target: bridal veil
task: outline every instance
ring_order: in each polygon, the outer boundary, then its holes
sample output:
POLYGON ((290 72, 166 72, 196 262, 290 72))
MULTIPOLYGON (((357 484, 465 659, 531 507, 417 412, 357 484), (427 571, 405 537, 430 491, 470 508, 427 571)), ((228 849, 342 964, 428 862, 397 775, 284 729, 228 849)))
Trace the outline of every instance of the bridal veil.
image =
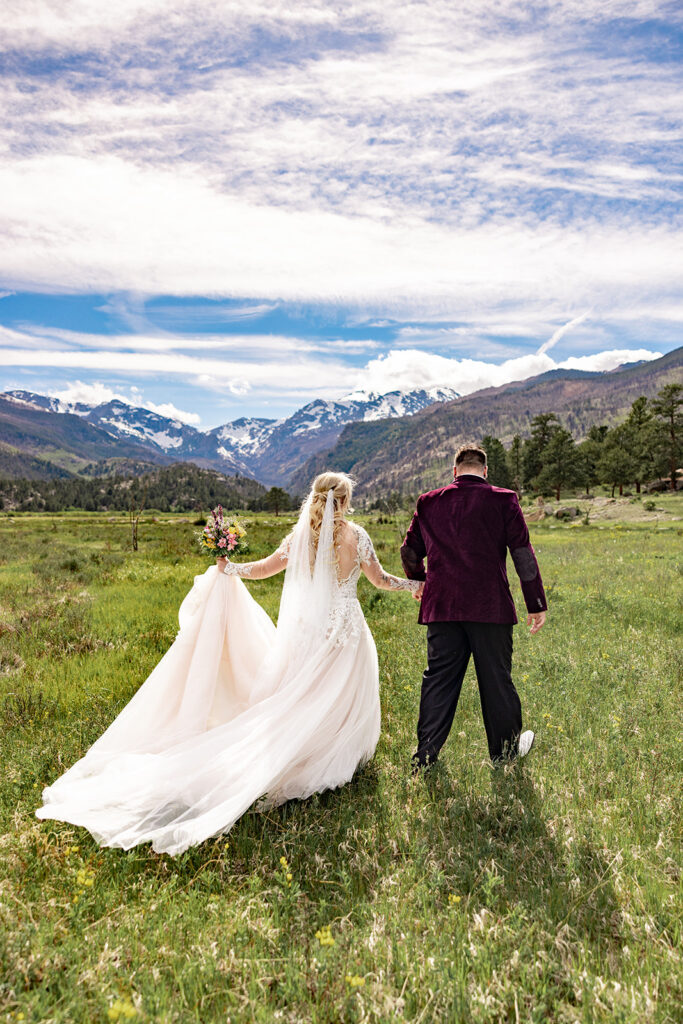
POLYGON ((43 804, 36 815, 85 826, 102 845, 126 848, 150 841, 155 850, 175 855, 211 836, 226 832, 257 800, 261 808, 349 782, 356 767, 372 756, 379 736, 378 674, 375 647, 355 596, 358 572, 339 582, 334 547, 334 496, 328 492, 317 546, 310 525, 312 493, 304 504, 296 526, 279 551, 287 565, 276 629, 239 578, 220 573, 215 564, 199 577, 180 607, 177 639, 129 703, 80 760, 43 792, 43 804))

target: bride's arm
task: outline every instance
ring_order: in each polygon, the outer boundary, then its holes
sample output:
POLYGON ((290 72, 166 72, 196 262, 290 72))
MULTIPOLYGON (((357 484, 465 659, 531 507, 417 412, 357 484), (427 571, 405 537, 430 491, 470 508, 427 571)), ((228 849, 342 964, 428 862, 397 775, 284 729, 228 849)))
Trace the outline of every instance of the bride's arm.
POLYGON ((270 577, 282 571, 287 566, 289 547, 289 536, 281 544, 275 552, 263 559, 257 561, 240 563, 231 562, 226 558, 217 558, 218 569, 228 575, 233 575, 258 580, 270 577))
POLYGON ((423 585, 422 581, 401 578, 386 572, 380 563, 375 552, 371 539, 364 529, 358 527, 358 547, 361 569, 372 584, 379 589, 407 591, 415 595, 423 585))

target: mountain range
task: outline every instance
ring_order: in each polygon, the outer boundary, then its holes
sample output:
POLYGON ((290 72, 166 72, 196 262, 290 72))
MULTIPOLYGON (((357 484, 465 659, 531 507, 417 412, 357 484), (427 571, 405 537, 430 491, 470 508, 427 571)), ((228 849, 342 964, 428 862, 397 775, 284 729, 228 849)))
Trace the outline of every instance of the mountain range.
POLYGON ((36 478, 103 475, 115 472, 132 475, 180 462, 285 487, 293 494, 304 492, 314 474, 328 468, 351 472, 357 480, 359 497, 373 490, 411 493, 442 484, 449 476, 454 448, 463 441, 493 434, 506 443, 517 433, 527 437, 533 416, 552 410, 578 440, 596 423, 613 423, 624 417, 638 395, 652 396, 666 383, 683 378, 683 347, 655 360, 627 365, 605 373, 559 369, 532 378, 460 396, 452 388, 417 389, 380 394, 357 391, 338 401, 314 400, 285 419, 241 418, 206 431, 119 400, 91 406, 15 389, 0 395, 0 476, 36 478))
POLYGON ((606 372, 557 369, 529 379, 479 391, 443 404, 426 408, 413 417, 347 425, 332 448, 309 459, 289 480, 289 489, 294 493, 303 491, 315 474, 327 469, 350 472, 356 480, 358 497, 367 496, 369 492, 413 494, 449 483, 454 452, 458 445, 491 434, 508 444, 517 433, 524 437, 529 436, 531 420, 539 413, 554 412, 578 441, 597 423, 613 424, 626 416, 633 401, 641 395, 652 397, 668 382, 683 382, 683 346, 660 358, 628 365, 606 372))
POLYGON ((116 470, 116 462, 128 472, 176 462, 192 462, 202 467, 255 478, 267 485, 286 485, 290 477, 309 457, 334 445, 345 425, 354 422, 368 422, 389 417, 410 417, 431 404, 453 400, 458 392, 446 387, 392 392, 387 394, 357 391, 338 401, 314 400, 285 419, 241 418, 206 431, 158 413, 117 400, 95 405, 69 402, 28 391, 13 390, 0 394, 0 476, 56 477, 74 474, 95 475, 116 470))

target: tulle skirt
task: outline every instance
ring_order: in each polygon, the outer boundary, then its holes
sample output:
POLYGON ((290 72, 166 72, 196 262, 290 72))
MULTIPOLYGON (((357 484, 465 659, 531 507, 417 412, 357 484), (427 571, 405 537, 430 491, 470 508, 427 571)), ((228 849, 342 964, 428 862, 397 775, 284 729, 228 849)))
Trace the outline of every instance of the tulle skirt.
POLYGON ((373 756, 380 729, 377 655, 374 643, 356 599, 344 609, 344 625, 307 642, 305 637, 281 636, 239 578, 222 574, 213 565, 195 581, 179 612, 180 629, 176 640, 119 716, 79 761, 43 792, 43 806, 35 812, 39 818, 60 820, 86 827, 101 845, 126 849, 150 841, 155 851, 176 855, 208 838, 226 832, 254 802, 263 808, 348 783, 357 767, 373 756))

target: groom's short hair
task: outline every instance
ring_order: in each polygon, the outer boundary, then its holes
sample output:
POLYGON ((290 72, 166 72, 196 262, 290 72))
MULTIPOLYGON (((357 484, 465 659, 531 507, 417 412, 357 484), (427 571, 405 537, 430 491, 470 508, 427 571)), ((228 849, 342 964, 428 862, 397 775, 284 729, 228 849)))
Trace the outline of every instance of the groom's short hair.
POLYGON ((473 444, 467 444, 459 447, 455 455, 455 467, 468 466, 480 468, 487 466, 487 455, 485 450, 480 446, 473 444))

